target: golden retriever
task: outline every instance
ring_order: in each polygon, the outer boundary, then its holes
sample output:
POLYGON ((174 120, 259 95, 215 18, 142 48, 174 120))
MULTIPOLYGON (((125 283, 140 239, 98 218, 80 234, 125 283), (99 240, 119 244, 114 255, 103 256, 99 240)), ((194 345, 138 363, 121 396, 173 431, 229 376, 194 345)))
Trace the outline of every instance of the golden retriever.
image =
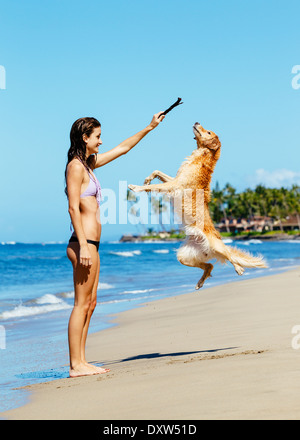
POLYGON ((187 237, 184 243, 177 251, 177 258, 180 263, 187 266, 200 268, 205 272, 194 288, 198 289, 203 286, 206 279, 211 276, 213 265, 207 261, 214 259, 223 263, 230 262, 234 267, 238 275, 242 275, 245 268, 268 268, 262 256, 255 257, 250 254, 224 244, 220 235, 214 226, 209 213, 210 191, 211 178, 216 164, 220 156, 221 148, 221 143, 218 137, 214 132, 205 130, 199 123, 195 123, 193 130, 197 143, 197 147, 183 163, 177 173, 175 179, 159 171, 155 171, 146 178, 143 186, 131 185, 127 186, 134 192, 146 191, 163 192, 174 198, 174 207, 177 214, 184 217, 183 221, 187 237), (149 185, 154 178, 159 178, 163 183, 149 185))

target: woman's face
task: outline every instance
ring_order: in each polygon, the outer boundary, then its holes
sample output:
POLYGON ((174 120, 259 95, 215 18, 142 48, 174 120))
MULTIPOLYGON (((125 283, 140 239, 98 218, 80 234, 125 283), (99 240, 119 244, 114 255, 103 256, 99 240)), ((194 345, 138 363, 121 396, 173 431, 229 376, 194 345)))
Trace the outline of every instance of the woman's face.
POLYGON ((99 146, 102 145, 102 140, 100 139, 101 135, 101 127, 97 127, 96 129, 95 127, 90 137, 88 137, 85 135, 83 135, 83 139, 86 144, 87 151, 88 155, 98 153, 99 149, 99 146))

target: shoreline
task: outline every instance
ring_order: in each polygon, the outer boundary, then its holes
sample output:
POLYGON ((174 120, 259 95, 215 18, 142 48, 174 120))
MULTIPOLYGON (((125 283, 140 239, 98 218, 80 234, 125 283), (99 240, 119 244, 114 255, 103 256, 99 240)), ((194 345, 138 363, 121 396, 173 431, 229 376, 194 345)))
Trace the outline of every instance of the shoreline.
POLYGON ((263 418, 288 418, 300 413, 300 399, 294 387, 298 376, 299 353, 291 348, 292 326, 299 324, 297 311, 300 303, 298 299, 299 268, 282 273, 238 281, 207 288, 199 293, 194 292, 144 303, 130 310, 111 316, 111 327, 89 335, 87 351, 89 362, 102 363, 111 370, 108 374, 72 379, 61 379, 29 386, 25 389, 30 392, 30 401, 23 406, 0 414, 1 418, 16 419, 130 419, 176 419, 263 418), (292 399, 294 404, 282 407, 282 393, 287 400, 292 399), (295 384, 285 379, 285 375, 290 370, 295 384), (243 390, 252 397, 249 402, 243 394, 243 390), (267 402, 270 407, 261 408, 261 401, 267 402), (228 398, 233 406, 228 412, 228 398), (195 383, 200 387, 195 394, 195 383), (286 385, 282 390, 281 381, 286 385), (233 370, 237 376, 231 376, 233 370), (257 394, 253 394, 253 386, 257 394), (157 389, 163 390, 161 395, 157 389), (272 372, 275 368, 275 378, 272 372))
MULTIPOLYGON (((264 241, 272 242, 279 241, 279 242, 286 241, 300 241, 300 234, 295 234, 278 233, 274 234, 259 234, 237 235, 228 235, 222 236, 222 240, 243 241, 259 240, 264 241)), ((180 238, 161 236, 163 237, 158 236, 152 237, 134 235, 128 234, 129 235, 124 235, 119 239, 119 243, 127 243, 134 242, 132 243, 155 242, 183 242, 186 238, 180 238)))

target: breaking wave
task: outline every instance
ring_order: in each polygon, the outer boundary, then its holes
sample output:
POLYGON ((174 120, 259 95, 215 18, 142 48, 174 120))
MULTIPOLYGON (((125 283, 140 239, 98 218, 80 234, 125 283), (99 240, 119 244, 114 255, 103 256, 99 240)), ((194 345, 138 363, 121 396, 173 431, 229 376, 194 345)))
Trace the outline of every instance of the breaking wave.
POLYGON ((134 257, 136 255, 140 255, 142 251, 136 250, 133 251, 111 251, 108 253, 115 255, 123 257, 134 257))
POLYGON ((26 317, 43 314, 51 312, 63 310, 71 308, 66 302, 54 295, 50 294, 45 294, 44 296, 28 302, 27 304, 20 304, 14 308, 10 310, 3 311, 0 315, 0 320, 7 320, 9 319, 26 317))

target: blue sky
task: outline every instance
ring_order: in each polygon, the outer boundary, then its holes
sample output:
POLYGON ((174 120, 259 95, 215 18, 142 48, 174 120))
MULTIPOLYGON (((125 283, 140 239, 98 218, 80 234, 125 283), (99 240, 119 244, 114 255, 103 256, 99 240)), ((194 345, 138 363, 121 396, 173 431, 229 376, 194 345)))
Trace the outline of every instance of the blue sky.
MULTIPOLYGON (((218 134, 222 142, 222 154, 212 180, 222 186, 229 182, 239 190, 261 183, 271 186, 286 186, 300 182, 300 128, 299 119, 300 89, 292 88, 292 67, 300 64, 299 43, 299 21, 300 5, 298 1, 255 0, 250 2, 235 0, 202 1, 198 0, 149 2, 133 0, 89 1, 66 0, 36 1, 0 1, 0 64, 6 70, 6 88, 0 91, 1 199, 0 222, 0 241, 46 242, 67 240, 69 236, 69 218, 64 190, 64 173, 71 124, 80 116, 94 116, 102 122, 103 151, 110 149, 148 124, 155 112, 165 109, 180 96, 185 103, 170 113, 159 127, 145 138, 127 155, 95 171, 103 187, 118 192, 119 181, 140 184, 155 168, 174 176, 183 159, 195 148, 191 126, 197 121, 218 134)), ((104 226, 102 240, 118 239, 124 233, 136 230, 133 225, 116 225, 104 226)))

